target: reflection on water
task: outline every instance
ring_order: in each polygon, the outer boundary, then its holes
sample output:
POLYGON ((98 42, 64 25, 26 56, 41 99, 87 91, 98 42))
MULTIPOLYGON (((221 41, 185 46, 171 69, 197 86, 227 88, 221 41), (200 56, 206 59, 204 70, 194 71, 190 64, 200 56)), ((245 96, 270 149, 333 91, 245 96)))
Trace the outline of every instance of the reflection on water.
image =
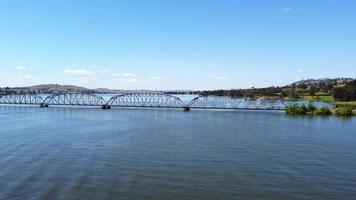
POLYGON ((119 109, 103 110, 96 108, 75 108, 53 107, 47 108, 16 106, 0 106, 0 199, 180 199, 334 199, 354 199, 356 195, 356 162, 354 155, 356 148, 356 118, 345 119, 332 117, 287 116, 283 112, 239 111, 199 111, 185 112, 173 109, 119 109))

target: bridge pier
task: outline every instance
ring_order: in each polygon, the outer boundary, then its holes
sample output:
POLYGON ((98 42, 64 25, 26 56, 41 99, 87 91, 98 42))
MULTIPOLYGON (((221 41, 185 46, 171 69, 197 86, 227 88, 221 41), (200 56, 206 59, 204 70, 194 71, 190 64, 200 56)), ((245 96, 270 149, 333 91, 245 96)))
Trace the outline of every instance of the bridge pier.
POLYGON ((103 104, 105 105, 102 105, 102 109, 104 110, 111 109, 111 106, 107 104, 103 104))
POLYGON ((189 112, 190 110, 191 109, 187 106, 183 107, 183 109, 184 112, 189 112))
POLYGON ((46 103, 42 103, 41 102, 40 107, 47 107, 50 106, 46 103))

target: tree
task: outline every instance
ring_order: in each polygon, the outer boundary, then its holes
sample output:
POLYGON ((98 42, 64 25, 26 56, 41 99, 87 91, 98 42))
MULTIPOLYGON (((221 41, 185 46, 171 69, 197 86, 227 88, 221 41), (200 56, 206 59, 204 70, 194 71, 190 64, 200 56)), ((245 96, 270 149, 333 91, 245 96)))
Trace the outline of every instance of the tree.
POLYGON ((316 95, 315 94, 318 90, 315 86, 311 85, 313 86, 310 86, 309 90, 309 94, 312 96, 316 95))
POLYGON ((356 80, 355 80, 348 83, 346 83, 344 87, 335 87, 333 92, 333 96, 336 100, 343 101, 355 101, 356 99, 356 80))

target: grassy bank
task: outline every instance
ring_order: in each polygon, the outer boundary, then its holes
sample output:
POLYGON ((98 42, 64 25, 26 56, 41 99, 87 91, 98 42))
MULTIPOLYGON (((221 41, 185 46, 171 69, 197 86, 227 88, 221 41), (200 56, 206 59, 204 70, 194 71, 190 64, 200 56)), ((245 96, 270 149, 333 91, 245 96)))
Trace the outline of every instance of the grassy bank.
POLYGON ((284 100, 289 101, 320 101, 332 103, 336 101, 335 100, 331 95, 315 95, 317 96, 305 95, 307 96, 302 96, 298 98, 287 98, 289 97, 284 98, 284 100))
POLYGON ((349 107, 355 109, 356 109, 356 101, 352 101, 346 102, 336 101, 338 102, 333 102, 338 106, 345 107, 349 107))

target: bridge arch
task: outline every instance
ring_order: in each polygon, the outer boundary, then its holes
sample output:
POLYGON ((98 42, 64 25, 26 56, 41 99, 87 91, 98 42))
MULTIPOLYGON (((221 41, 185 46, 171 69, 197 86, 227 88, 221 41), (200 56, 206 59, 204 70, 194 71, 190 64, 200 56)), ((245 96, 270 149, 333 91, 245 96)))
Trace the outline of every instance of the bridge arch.
POLYGON ((114 96, 107 102, 107 105, 114 107, 148 107, 169 108, 181 108, 185 107, 185 105, 179 97, 161 93, 125 93, 127 94, 122 94, 114 96))
POLYGON ((105 104, 106 103, 103 97, 92 94, 71 93, 70 93, 66 93, 62 94, 56 94, 48 96, 43 102, 42 104, 45 105, 66 105, 85 106, 101 106, 105 104))
POLYGON ((40 104, 43 102, 43 98, 41 96, 34 94, 9 94, 5 95, 0 95, 0 104, 40 104))
POLYGON ((241 99, 235 99, 225 96, 199 96, 195 98, 188 104, 188 107, 193 108, 206 108, 215 109, 213 108, 220 109, 227 109, 238 108, 240 103, 241 103, 241 99))

